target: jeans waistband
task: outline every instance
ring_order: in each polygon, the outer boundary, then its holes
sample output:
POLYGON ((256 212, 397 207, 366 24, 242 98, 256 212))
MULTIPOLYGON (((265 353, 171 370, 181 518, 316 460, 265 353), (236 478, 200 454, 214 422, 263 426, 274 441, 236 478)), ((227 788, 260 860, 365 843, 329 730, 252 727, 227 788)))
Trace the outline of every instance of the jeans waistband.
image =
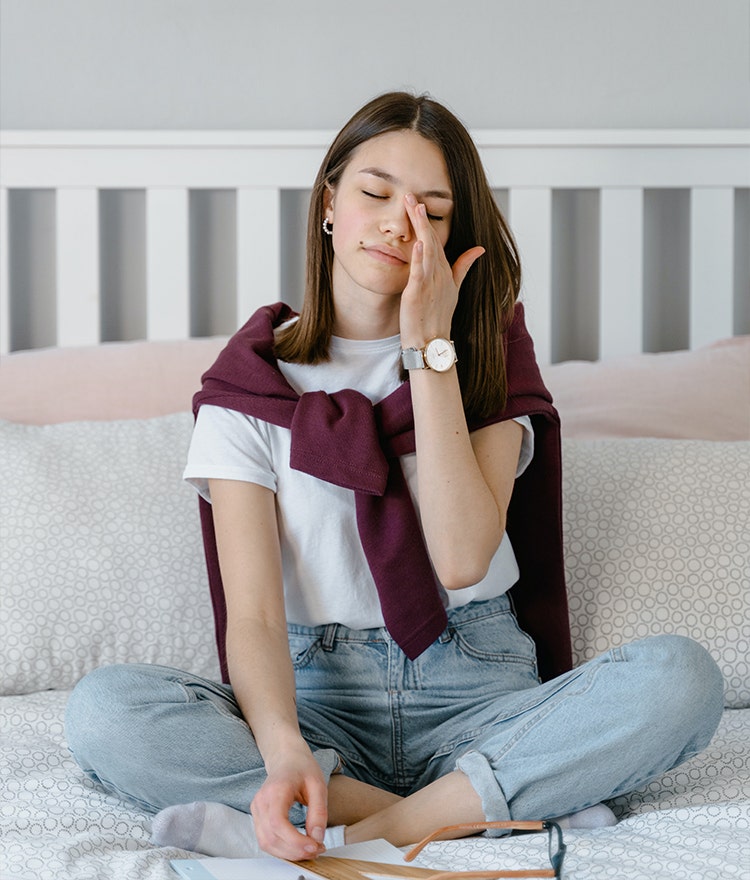
MULTIPOLYGON (((290 636, 299 636, 320 640, 321 646, 326 651, 332 651, 337 641, 364 642, 385 642, 393 640, 385 627, 355 629, 334 622, 317 626, 309 626, 288 622, 287 629, 290 636)), ((511 603, 506 593, 491 599, 471 602, 458 608, 448 609, 448 625, 439 640, 444 641, 450 638, 450 631, 463 623, 511 610, 511 603)))

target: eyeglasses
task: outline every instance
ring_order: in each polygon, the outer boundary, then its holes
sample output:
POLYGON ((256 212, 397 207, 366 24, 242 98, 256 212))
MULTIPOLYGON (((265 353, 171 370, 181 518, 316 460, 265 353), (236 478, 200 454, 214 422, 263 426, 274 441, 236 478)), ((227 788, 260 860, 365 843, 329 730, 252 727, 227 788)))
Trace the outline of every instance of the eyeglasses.
POLYGON ((451 825, 438 829, 418 843, 405 854, 404 859, 408 862, 413 860, 427 844, 454 831, 472 831, 479 832, 491 829, 501 829, 534 832, 548 831, 548 839, 550 868, 513 870, 499 870, 458 872, 450 871, 432 875, 429 880, 469 880, 469 878, 485 878, 489 880, 496 878, 555 878, 561 880, 563 860, 566 851, 561 828, 557 823, 550 821, 498 821, 494 822, 451 825))

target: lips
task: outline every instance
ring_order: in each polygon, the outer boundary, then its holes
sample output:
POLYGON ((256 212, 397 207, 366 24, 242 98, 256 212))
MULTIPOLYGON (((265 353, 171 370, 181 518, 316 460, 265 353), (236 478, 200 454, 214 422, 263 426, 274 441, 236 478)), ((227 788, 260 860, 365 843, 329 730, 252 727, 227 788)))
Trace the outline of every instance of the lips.
POLYGON ((367 253, 375 259, 388 265, 399 266, 407 265, 408 261, 398 249, 382 244, 371 246, 367 246, 364 248, 367 253))

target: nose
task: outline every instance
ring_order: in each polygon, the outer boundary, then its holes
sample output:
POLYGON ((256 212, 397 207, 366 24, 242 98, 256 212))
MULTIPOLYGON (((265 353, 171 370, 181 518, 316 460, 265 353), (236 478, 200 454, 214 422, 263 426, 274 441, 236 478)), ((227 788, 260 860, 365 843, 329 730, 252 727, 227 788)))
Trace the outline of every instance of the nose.
POLYGON ((406 241, 410 240, 413 232, 410 220, 406 210, 405 204, 403 199, 393 199, 388 202, 380 222, 380 230, 382 234, 391 236, 406 241))

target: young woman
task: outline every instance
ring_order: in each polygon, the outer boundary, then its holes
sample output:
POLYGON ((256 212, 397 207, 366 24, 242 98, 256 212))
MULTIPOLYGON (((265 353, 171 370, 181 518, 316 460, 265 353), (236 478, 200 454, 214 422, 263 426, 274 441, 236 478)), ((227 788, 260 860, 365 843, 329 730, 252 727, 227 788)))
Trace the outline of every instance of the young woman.
POLYGON ((71 750, 89 776, 154 813, 153 841, 215 855, 244 856, 265 852, 292 860, 319 855, 327 845, 381 837, 402 846, 450 823, 557 818, 572 827, 612 824, 615 817, 601 802, 635 788, 704 749, 718 724, 722 706, 722 677, 707 652, 687 638, 659 637, 624 646, 571 671, 560 540, 559 424, 539 375, 517 297, 521 271, 512 238, 491 194, 474 145, 460 121, 433 99, 391 92, 368 103, 340 131, 324 160, 311 196, 305 301, 298 317, 281 304, 259 310, 231 341, 207 375, 195 401, 196 425, 185 475, 200 494, 224 684, 163 667, 121 666, 99 669, 81 681, 71 696, 66 727, 71 750))

